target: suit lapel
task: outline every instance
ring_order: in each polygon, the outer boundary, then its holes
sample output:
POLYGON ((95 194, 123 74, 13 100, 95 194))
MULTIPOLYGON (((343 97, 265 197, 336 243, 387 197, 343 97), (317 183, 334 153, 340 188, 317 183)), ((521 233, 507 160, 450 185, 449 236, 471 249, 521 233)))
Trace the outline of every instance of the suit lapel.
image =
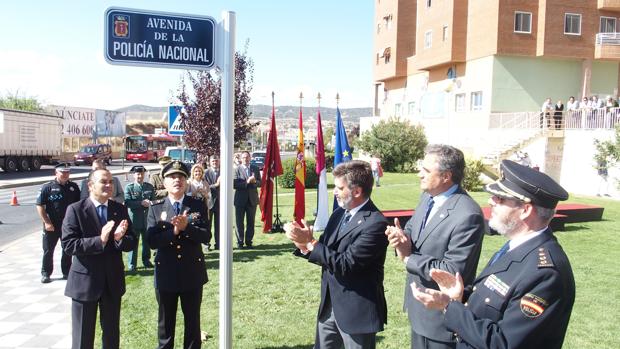
POLYGON ((517 262, 522 262, 527 255, 533 250, 553 237, 549 229, 538 236, 528 241, 509 252, 497 261, 491 266, 487 265, 476 279, 476 282, 492 274, 505 271, 509 268, 512 263, 517 262))
POLYGON ((95 219, 92 219, 94 225, 96 229, 96 232, 101 232, 102 228, 96 208, 94 204, 90 198, 89 198, 85 200, 85 207, 84 205, 85 212, 87 217, 92 217, 95 219))
POLYGON ((335 242, 337 242, 352 232, 356 228, 363 223, 370 214, 369 208, 372 202, 369 200, 351 219, 343 228, 338 231, 336 235, 335 242))
POLYGON ((450 215, 450 211, 453 210, 459 197, 457 192, 450 197, 446 201, 428 221, 424 229, 420 232, 420 236, 418 240, 418 246, 424 243, 424 242, 435 230, 438 226, 442 222, 450 215))
POLYGON ((325 230, 326 234, 326 242, 327 246, 330 246, 336 242, 338 233, 338 228, 339 226, 345 211, 344 209, 339 209, 332 214, 332 219, 328 223, 328 225, 325 230))

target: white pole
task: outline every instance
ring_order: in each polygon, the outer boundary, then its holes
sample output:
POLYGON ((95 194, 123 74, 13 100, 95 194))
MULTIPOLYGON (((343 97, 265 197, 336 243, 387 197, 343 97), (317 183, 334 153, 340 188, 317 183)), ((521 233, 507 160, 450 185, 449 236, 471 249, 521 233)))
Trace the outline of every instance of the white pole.
POLYGON ((225 10, 222 14, 222 46, 223 52, 221 65, 222 69, 221 114, 221 120, 220 124, 221 130, 220 155, 221 162, 220 171, 221 184, 220 191, 220 252, 219 269, 220 273, 219 298, 219 349, 232 349, 232 236, 231 232, 233 225, 233 187, 232 183, 233 175, 233 168, 232 164, 234 137, 233 129, 234 111, 234 78, 235 64, 234 60, 235 48, 236 13, 225 10))

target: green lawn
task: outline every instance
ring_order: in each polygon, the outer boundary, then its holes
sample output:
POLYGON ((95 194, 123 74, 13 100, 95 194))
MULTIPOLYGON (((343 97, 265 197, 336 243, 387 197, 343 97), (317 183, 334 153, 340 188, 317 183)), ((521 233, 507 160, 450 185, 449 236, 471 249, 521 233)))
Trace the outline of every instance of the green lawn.
MULTIPOLYGON (((234 251, 233 278, 233 348, 312 348, 315 330, 315 319, 320 297, 320 268, 292 255, 292 244, 281 234, 262 234, 258 225, 254 250, 234 251)), ((577 285, 577 295, 564 348, 616 348, 618 341, 615 336, 620 330, 618 322, 620 318, 620 288, 613 285, 619 282, 620 238, 616 217, 620 217, 620 203, 610 200, 571 196, 570 201, 605 206, 604 221, 567 225, 567 231, 556 233, 571 261, 577 285)), ((125 348, 153 348, 157 341, 157 304, 154 296, 152 271, 142 271, 137 275, 127 275, 127 292, 123 298, 121 330, 121 346, 125 348)), ((401 311, 404 287, 404 269, 393 255, 389 252, 385 267, 385 286, 388 305, 388 324, 385 331, 379 334, 379 348, 407 348, 409 344, 409 325, 405 314, 401 311)), ((397 174, 387 173, 381 182, 382 186, 373 191, 373 201, 382 209, 414 208, 420 194, 418 177, 412 174, 397 174)), ((203 348, 218 348, 218 255, 212 251, 208 256, 208 270, 210 281, 205 285, 202 310, 202 329, 210 335, 203 348)), ((502 237, 485 236, 480 264, 483 265, 504 242, 502 237)), ((286 221, 291 219, 293 208, 293 196, 290 190, 279 190, 280 211, 286 221)), ((307 190, 306 216, 311 218, 316 202, 316 190, 307 190)), ((182 348, 182 316, 179 310, 176 346, 182 348)), ((489 196, 482 191, 471 194, 484 207, 489 196)), ((256 218, 260 225, 260 212, 256 218)))

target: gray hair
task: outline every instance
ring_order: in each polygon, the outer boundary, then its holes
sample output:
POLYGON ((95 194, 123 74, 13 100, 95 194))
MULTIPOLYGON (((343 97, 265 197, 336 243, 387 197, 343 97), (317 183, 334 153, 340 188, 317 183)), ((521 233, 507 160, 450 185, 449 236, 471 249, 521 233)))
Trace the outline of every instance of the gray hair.
POLYGON ((535 205, 532 206, 535 208, 537 217, 541 220, 545 222, 549 223, 555 214, 556 210, 555 208, 546 208, 541 206, 535 205))
POLYGON ((442 172, 451 171, 451 179, 453 183, 460 185, 464 177, 465 163, 463 152, 453 146, 441 144, 432 144, 427 146, 424 150, 425 155, 431 154, 436 156, 438 161, 440 171, 442 172))

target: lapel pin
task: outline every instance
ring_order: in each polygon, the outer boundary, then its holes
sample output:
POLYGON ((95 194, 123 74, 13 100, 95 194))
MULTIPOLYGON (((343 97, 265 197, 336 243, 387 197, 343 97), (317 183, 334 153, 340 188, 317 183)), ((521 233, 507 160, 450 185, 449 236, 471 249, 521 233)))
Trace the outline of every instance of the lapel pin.
POLYGON ((358 225, 362 223, 362 220, 360 220, 362 219, 358 220, 357 225, 358 223, 358 225))
POLYGON ((167 219, 167 213, 164 211, 163 211, 160 216, 160 218, 163 222, 164 221, 167 219))
POLYGON ((446 216, 444 214, 440 214, 440 218, 444 218, 446 216))

